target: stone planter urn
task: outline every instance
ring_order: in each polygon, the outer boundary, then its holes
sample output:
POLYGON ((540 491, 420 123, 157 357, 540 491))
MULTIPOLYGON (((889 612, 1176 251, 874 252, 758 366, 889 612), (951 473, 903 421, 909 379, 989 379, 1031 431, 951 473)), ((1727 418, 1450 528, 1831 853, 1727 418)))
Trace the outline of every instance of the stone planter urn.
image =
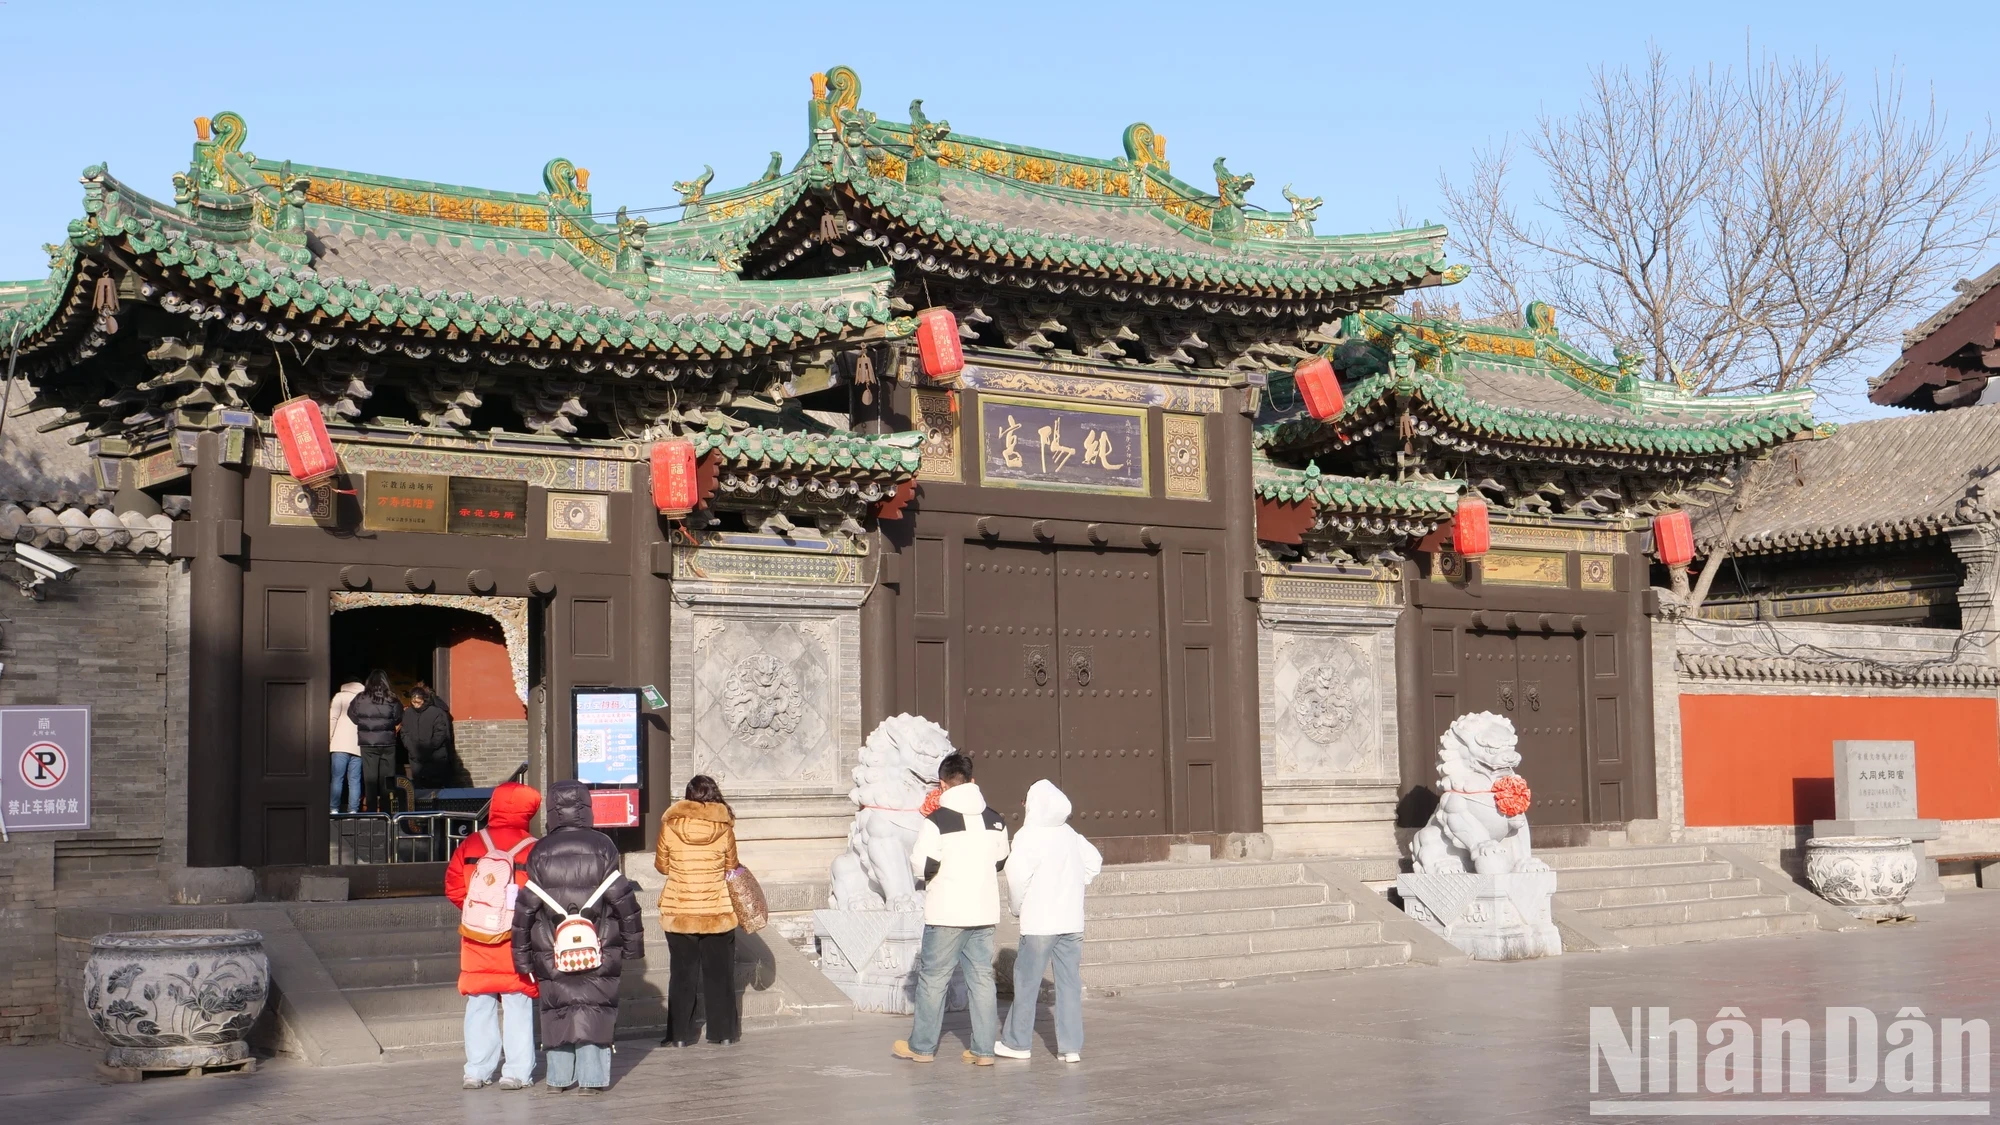
POLYGON ((267 1001, 270 967, 256 930, 163 930, 104 934, 94 938, 85 973, 85 1006, 93 1022, 109 1044, 104 1065, 127 1070, 187 1070, 239 1063, 249 1058, 247 1036, 267 1001))
POLYGON ((1808 880, 1821 897, 1862 918, 1904 917, 1903 902, 1918 879, 1918 863, 1908 838, 1869 836, 1831 836, 1807 840, 1805 869, 1808 880))

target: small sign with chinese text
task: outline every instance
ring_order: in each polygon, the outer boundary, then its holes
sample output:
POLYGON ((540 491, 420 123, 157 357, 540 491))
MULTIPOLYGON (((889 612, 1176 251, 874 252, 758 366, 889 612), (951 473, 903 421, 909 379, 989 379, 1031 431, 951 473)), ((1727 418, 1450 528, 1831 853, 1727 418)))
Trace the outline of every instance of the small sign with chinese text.
POLYGON ((16 706, 0 708, 0 804, 8 831, 88 829, 90 825, 90 709, 84 706, 16 706))
POLYGON ((489 479, 453 476, 449 478, 449 504, 448 529, 451 533, 519 537, 527 536, 528 485, 525 481, 489 479))
POLYGON ((635 689, 607 688, 574 688, 572 692, 576 780, 592 786, 630 786, 639 783, 642 716, 640 692, 635 689))
POLYGON ((370 530, 439 533, 446 533, 450 478, 444 475, 395 473, 370 471, 365 474, 363 513, 363 527, 370 530))
POLYGON ((1834 742, 1836 815, 1840 820, 1915 819, 1919 817, 1916 784, 1916 758, 1914 741, 1884 740, 1838 740, 1834 742))
POLYGON ((1023 398, 983 395, 979 401, 981 445, 981 484, 991 487, 1030 488, 1140 496, 1149 495, 1147 413, 1143 408, 1063 405, 1023 398))

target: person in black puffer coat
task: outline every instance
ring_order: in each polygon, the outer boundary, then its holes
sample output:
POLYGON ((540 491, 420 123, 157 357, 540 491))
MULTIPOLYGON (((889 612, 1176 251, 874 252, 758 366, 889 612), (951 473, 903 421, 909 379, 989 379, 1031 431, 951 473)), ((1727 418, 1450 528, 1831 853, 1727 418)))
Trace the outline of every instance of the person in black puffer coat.
MULTIPOLYGON (((596 1093, 609 1085, 611 1049, 616 1028, 619 985, 623 962, 644 957, 644 937, 634 882, 620 875, 591 908, 580 911, 596 928, 603 960, 597 969, 578 973, 558 972, 553 957, 553 930, 564 919, 533 893, 520 894, 515 915, 513 946, 516 969, 538 981, 540 1030, 547 1057, 545 1077, 551 1091, 581 1085, 583 1093, 596 1093)), ((553 784, 546 814, 549 830, 526 861, 528 878, 568 911, 578 911, 606 877, 620 870, 620 852, 606 835, 592 828, 590 791, 580 782, 564 781, 553 784)))
POLYGON ((403 707, 390 686, 386 672, 378 668, 369 673, 363 690, 349 705, 348 714, 357 729, 356 739, 363 763, 363 794, 370 811, 382 812, 391 809, 390 786, 396 773, 397 729, 403 718, 403 707))
POLYGON ((421 789, 438 789, 451 787, 455 777, 453 762, 453 727, 451 715, 433 690, 420 683, 412 689, 410 706, 404 711, 400 738, 413 772, 414 784, 421 789))

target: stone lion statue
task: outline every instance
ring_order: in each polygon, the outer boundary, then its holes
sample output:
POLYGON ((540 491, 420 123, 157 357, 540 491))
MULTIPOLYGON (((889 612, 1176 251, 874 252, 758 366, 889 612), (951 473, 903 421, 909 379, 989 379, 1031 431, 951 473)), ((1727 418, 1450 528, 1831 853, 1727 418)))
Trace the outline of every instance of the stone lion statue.
POLYGON ((850 797, 859 807, 849 830, 847 850, 832 862, 829 906, 836 910, 921 910, 923 893, 916 888, 909 858, 923 820, 922 806, 928 793, 937 785, 938 763, 955 750, 948 734, 941 726, 920 716, 900 714, 884 720, 861 746, 850 797))
POLYGON ((1487 874, 1549 870, 1545 864, 1531 856, 1527 814, 1528 788, 1514 771, 1521 761, 1515 729, 1507 718, 1486 711, 1458 716, 1440 740, 1437 771, 1440 802, 1425 827, 1415 835, 1412 845, 1413 868, 1417 873, 1468 872, 1487 874))

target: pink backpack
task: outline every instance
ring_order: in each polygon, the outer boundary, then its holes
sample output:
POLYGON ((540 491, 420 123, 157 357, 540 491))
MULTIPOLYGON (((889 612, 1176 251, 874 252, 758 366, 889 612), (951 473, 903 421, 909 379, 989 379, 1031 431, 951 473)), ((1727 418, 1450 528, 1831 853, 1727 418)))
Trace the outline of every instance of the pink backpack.
POLYGON ((506 852, 498 851, 487 829, 481 828, 479 836, 487 848, 487 853, 477 859, 468 879, 467 890, 461 911, 459 935, 474 942, 493 945, 511 941, 514 911, 518 890, 514 877, 516 855, 535 840, 532 836, 525 837, 506 852))

